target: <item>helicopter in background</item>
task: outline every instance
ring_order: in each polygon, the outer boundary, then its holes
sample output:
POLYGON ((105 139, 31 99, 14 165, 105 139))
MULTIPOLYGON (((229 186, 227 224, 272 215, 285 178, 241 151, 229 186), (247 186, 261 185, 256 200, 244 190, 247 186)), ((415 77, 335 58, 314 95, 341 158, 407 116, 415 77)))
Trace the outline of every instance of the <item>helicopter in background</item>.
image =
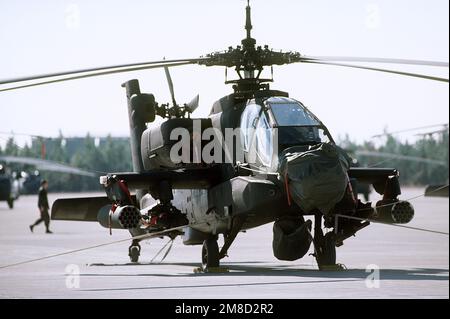
POLYGON ((0 201, 6 201, 10 209, 13 209, 14 205, 14 201, 18 199, 20 195, 20 183, 16 177, 14 173, 14 176, 7 167, 1 164, 0 165, 0 201))
POLYGON ((138 262, 141 250, 140 242, 147 235, 167 236, 172 239, 182 235, 184 245, 202 245, 201 259, 204 270, 217 268, 240 232, 273 222, 273 253, 277 259, 291 261, 301 259, 309 250, 312 243, 320 270, 336 266, 336 248, 371 223, 365 219, 403 224, 410 222, 415 214, 411 203, 398 199, 401 194, 398 171, 393 168, 363 168, 351 167, 351 159, 345 151, 337 146, 327 128, 303 103, 290 97, 288 93, 270 88, 271 79, 261 77, 263 68, 294 63, 322 64, 397 74, 448 83, 448 79, 419 74, 341 63, 337 62, 374 62, 449 67, 447 62, 419 61, 392 59, 305 56, 295 52, 280 52, 256 45, 256 40, 252 38, 251 9, 249 3, 246 8, 246 36, 239 46, 220 52, 215 52, 199 58, 156 61, 55 73, 0 81, 0 91, 5 91, 102 75, 156 68, 164 68, 173 103, 159 104, 153 94, 142 93, 138 80, 130 80, 123 84, 127 97, 133 172, 112 172, 99 178, 107 196, 83 198, 57 199, 52 208, 52 219, 97 222, 108 229, 128 229, 132 236, 128 254, 132 262, 138 262), (224 82, 233 86, 233 93, 218 100, 212 107, 208 117, 195 119, 190 115, 199 105, 198 97, 181 106, 176 101, 169 68, 189 64, 234 68, 239 79, 224 82), (375 204, 359 199, 353 185, 368 183, 384 198, 375 204), (232 132, 231 147, 219 141, 232 132), (156 115, 165 120, 161 124, 146 126, 155 121, 156 115), (219 250, 218 237, 223 235, 224 243, 219 250), (324 233, 323 226, 332 230, 324 233))
MULTIPOLYGON (((41 184, 42 178, 41 174, 39 170, 35 170, 30 172, 22 171, 20 173, 21 180, 20 193, 22 195, 37 194, 40 186, 41 184)), ((14 178, 14 173, 13 176, 14 178)))
POLYGON ((10 209, 14 209, 14 202, 19 199, 20 195, 37 194, 42 179, 39 171, 35 170, 32 172, 21 171, 11 170, 11 168, 5 165, 0 164, 0 201, 6 201, 10 209))
POLYGON ((40 171, 45 171, 92 177, 96 176, 94 173, 67 165, 48 160, 27 157, 0 155, 0 201, 6 201, 10 209, 14 209, 14 202, 19 199, 20 195, 37 194, 42 178, 40 171), (19 166, 34 167, 35 169, 29 172, 24 170, 11 169, 11 165, 14 165, 16 169, 19 166))
MULTIPOLYGON (((399 163, 403 163, 407 162, 412 163, 421 163, 424 165, 437 168, 442 167, 448 167, 448 162, 443 160, 434 159, 428 157, 400 154, 391 151, 389 152, 365 149, 360 146, 353 146, 349 148, 349 144, 342 146, 351 158, 351 167, 378 167, 383 164, 394 162, 399 163)), ((411 128, 390 132, 386 131, 380 134, 373 135, 370 139, 377 139, 387 137, 391 138, 402 133, 410 133, 424 130, 434 128, 434 130, 420 133, 416 133, 413 135, 422 139, 431 138, 438 134, 440 139, 444 138, 444 134, 448 134, 448 123, 436 124, 411 128)), ((448 197, 448 186, 431 181, 432 183, 426 186, 425 192, 426 196, 443 197, 448 197)), ((369 197, 372 192, 372 188, 370 184, 366 183, 358 183, 354 188, 358 194, 363 195, 365 201, 369 201, 369 197)), ((448 183, 448 178, 446 182, 448 183)))
MULTIPOLYGON (((32 138, 31 147, 36 146, 39 151, 40 159, 26 152, 21 154, 29 154, 20 156, 13 150, 5 150, 0 156, 0 161, 4 169, 5 174, 3 190, 3 198, 11 198, 9 206, 12 208, 14 200, 18 199, 20 195, 37 194, 41 183, 42 177, 41 172, 54 172, 89 177, 97 177, 94 173, 66 164, 47 159, 47 150, 53 148, 52 138, 26 133, 22 133, 6 132, 0 131, 0 135, 15 136, 24 136, 32 138), (11 182, 5 182, 8 178, 11 182), (11 188, 11 191, 6 191, 11 188)), ((7 143, 14 146, 16 150, 23 149, 11 139, 7 143)))
MULTIPOLYGON (((360 158, 370 158, 382 161, 372 165, 378 166, 381 163, 392 161, 411 162, 420 163, 426 167, 445 168, 448 173, 448 161, 419 156, 414 156, 401 154, 397 154, 390 152, 384 152, 364 150, 358 150, 353 153, 360 158)), ((436 124, 418 127, 410 128, 392 132, 386 132, 372 136, 374 138, 392 137, 404 133, 422 131, 413 135, 417 137, 422 141, 426 141, 428 139, 433 139, 436 135, 441 141, 445 142, 446 135, 448 140, 449 124, 447 123, 440 124, 436 124), (423 130, 429 130, 424 132, 423 130)), ((425 188, 425 196, 440 197, 449 197, 448 174, 444 175, 441 174, 439 179, 431 179, 427 182, 429 183, 425 188), (440 177, 447 175, 447 179, 445 180, 440 177), (442 184, 444 182, 447 184, 442 184)))

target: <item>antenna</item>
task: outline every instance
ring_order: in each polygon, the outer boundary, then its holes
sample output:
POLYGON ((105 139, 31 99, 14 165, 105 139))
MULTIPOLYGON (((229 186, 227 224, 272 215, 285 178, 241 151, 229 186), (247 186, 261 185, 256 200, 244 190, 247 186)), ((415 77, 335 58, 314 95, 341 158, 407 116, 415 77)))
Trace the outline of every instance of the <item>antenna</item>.
POLYGON ((252 28, 251 19, 251 13, 250 0, 247 0, 246 15, 246 23, 245 28, 247 32, 247 38, 251 38, 251 32, 252 28))
POLYGON ((243 49, 248 51, 251 50, 255 50, 255 48, 256 40, 251 37, 252 24, 251 23, 251 13, 250 0, 247 0, 246 15, 246 22, 245 26, 246 34, 246 38, 242 40, 243 49))

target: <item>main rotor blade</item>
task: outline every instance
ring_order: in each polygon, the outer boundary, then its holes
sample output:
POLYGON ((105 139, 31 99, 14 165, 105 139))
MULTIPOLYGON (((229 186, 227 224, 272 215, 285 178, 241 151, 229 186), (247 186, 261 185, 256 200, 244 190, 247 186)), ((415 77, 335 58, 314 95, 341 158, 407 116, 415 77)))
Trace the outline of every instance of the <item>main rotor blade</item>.
POLYGON ((302 62, 305 63, 317 64, 326 65, 353 68, 365 70, 375 71, 394 74, 407 76, 425 79, 443 82, 449 83, 449 79, 444 78, 425 75, 421 74, 405 72, 386 69, 377 68, 361 66, 356 65, 346 64, 328 62, 314 61, 309 61, 307 60, 302 62))
POLYGON ((14 132, 0 131, 0 135, 20 136, 26 136, 34 138, 38 138, 45 139, 46 137, 40 135, 36 135, 25 133, 18 133, 14 132))
POLYGON ((199 104, 199 94, 197 94, 186 106, 188 107, 191 113, 195 111, 198 108, 199 104))
POLYGON ((376 157, 392 159, 397 160, 401 160, 417 162, 430 164, 433 165, 444 166, 448 165, 448 163, 444 161, 437 160, 426 158, 413 156, 409 156, 389 153, 369 151, 362 150, 360 151, 356 151, 355 154, 357 156, 363 156, 376 157))
POLYGON ((0 85, 5 84, 27 81, 47 78, 61 76, 99 71, 103 71, 111 69, 127 68, 134 67, 150 65, 159 64, 169 63, 188 62, 195 63, 209 58, 195 58, 193 59, 186 59, 166 60, 146 62, 135 63, 119 65, 111 66, 106 66, 102 67, 81 69, 79 70, 65 71, 31 76, 0 80, 0 85))
POLYGON ((420 136, 424 137, 425 136, 429 136, 435 134, 439 134, 437 133, 442 134, 448 132, 448 129, 440 129, 442 130, 437 130, 429 132, 423 133, 418 133, 414 135, 416 136, 420 136))
POLYGON ((166 66, 172 67, 193 64, 197 62, 188 61, 187 62, 171 63, 155 65, 144 66, 140 67, 128 68, 92 73, 75 76, 51 80, 40 82, 23 85, 5 88, 0 88, 0 92, 13 90, 30 87, 48 84, 62 82, 66 81, 86 78, 98 76, 105 75, 120 73, 135 71, 150 69, 159 68, 166 66))
POLYGON ((22 164, 31 165, 35 166, 38 170, 42 170, 62 173, 66 173, 76 175, 92 177, 97 177, 99 174, 74 167, 56 162, 48 160, 27 157, 13 156, 0 156, 0 160, 10 163, 17 163, 22 164))
POLYGON ((332 56, 302 56, 302 58, 308 61, 339 62, 362 62, 377 63, 396 64, 417 65, 428 66, 445 67, 449 67, 449 62, 434 61, 416 60, 400 59, 382 58, 360 57, 354 57, 332 56))
MULTIPOLYGON (((376 138, 385 136, 390 135, 400 134, 401 133, 414 131, 431 128, 440 127, 447 127, 446 131, 447 129, 448 131, 448 123, 444 123, 446 124, 440 124, 430 125, 419 127, 396 131, 392 132, 388 132, 379 134, 372 136, 372 138, 376 138)), ((442 131, 444 131, 443 129, 442 131)))
POLYGON ((175 97, 174 88, 171 76, 169 70, 170 69, 166 66, 164 66, 164 69, 165 73, 169 88, 172 100, 173 105, 175 106, 177 105, 176 102, 175 97))

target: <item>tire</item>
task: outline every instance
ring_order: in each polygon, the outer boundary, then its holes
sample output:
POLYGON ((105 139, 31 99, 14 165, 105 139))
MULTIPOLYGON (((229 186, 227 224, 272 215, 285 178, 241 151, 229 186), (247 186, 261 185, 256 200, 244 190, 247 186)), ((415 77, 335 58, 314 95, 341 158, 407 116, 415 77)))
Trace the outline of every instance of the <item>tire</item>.
POLYGON ((140 247, 138 246, 131 246, 129 249, 129 253, 130 261, 133 263, 137 263, 139 261, 140 251, 140 247))
POLYGON ((336 263, 336 248, 335 243, 334 236, 333 232, 328 232, 330 233, 325 234, 322 244, 321 251, 318 255, 318 261, 319 267, 324 266, 328 266, 335 265, 336 263))
POLYGON ((218 244, 216 239, 212 238, 208 239, 203 242, 202 253, 202 264, 204 269, 212 268, 216 268, 220 266, 219 249, 218 244))

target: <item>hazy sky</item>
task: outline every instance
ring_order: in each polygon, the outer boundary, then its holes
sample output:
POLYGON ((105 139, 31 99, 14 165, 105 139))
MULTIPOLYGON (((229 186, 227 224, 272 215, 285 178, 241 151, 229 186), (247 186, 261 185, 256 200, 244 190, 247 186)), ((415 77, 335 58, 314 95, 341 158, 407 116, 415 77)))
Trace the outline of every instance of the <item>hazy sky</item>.
MULTIPOLYGON (((24 1, 0 0, 0 79, 26 75, 89 67, 176 58, 192 58, 239 44, 244 35, 245 0, 98 1, 24 1)), ((449 2, 445 0, 382 0, 378 1, 348 0, 335 1, 329 0, 252 0, 254 35, 260 45, 268 44, 275 49, 295 50, 307 55, 336 55, 419 59, 449 61, 449 2)), ((335 137, 347 133, 359 141, 382 131, 386 127, 393 130, 448 122, 449 112, 448 84, 373 72, 314 65, 292 65, 275 68, 275 82, 271 87, 289 92, 291 96, 305 103, 328 127, 335 137)), ((61 129, 64 135, 84 135, 88 132, 94 135, 128 135, 125 91, 120 85, 128 79, 139 78, 143 92, 153 93, 161 104, 169 101, 169 93, 162 69, 100 77, 0 93, 0 131, 11 131, 53 136, 61 129)), ((224 69, 189 66, 171 70, 178 102, 187 102, 199 92, 201 105, 196 115, 208 115, 212 102, 231 92, 231 87, 224 86, 224 69)), ((448 77, 448 68, 392 66, 398 69, 427 73, 448 77)))

